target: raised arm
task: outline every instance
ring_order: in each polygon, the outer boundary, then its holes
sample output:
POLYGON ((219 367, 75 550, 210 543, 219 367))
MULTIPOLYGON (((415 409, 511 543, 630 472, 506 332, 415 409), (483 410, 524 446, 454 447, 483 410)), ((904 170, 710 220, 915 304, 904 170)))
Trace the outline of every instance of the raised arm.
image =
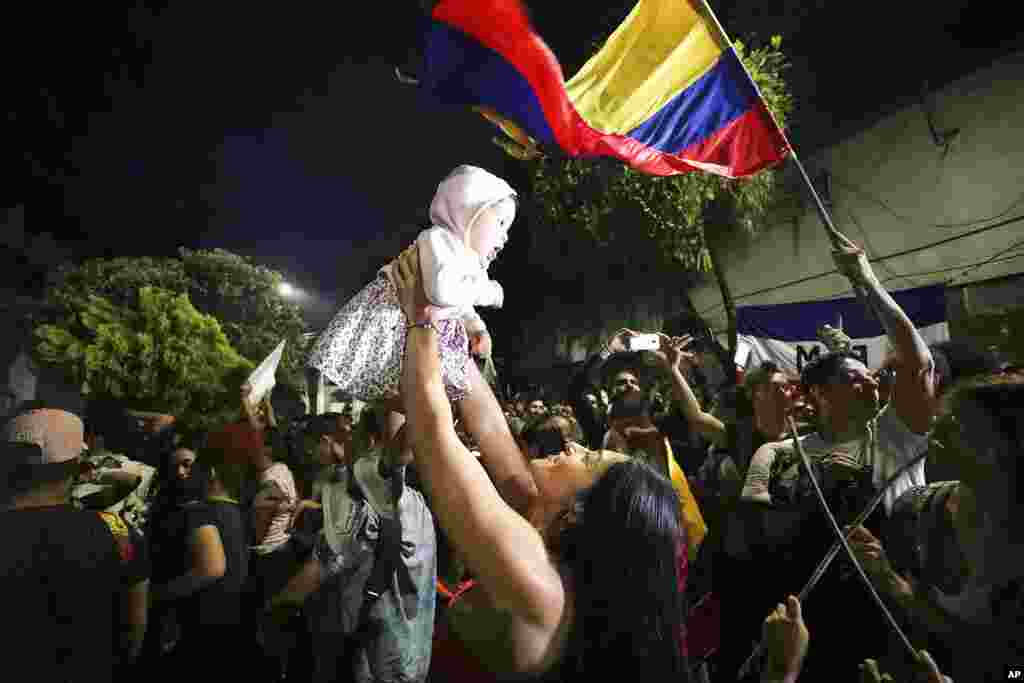
POLYGON ((743 501, 768 504, 772 502, 769 487, 770 471, 775 458, 775 451, 773 446, 769 444, 764 444, 757 450, 751 460, 742 490, 741 497, 743 501))
POLYGON ((801 506, 777 506, 770 493, 769 486, 771 471, 777 455, 778 444, 769 443, 761 446, 752 457, 742 491, 740 505, 737 511, 741 523, 745 525, 754 545, 763 548, 779 542, 789 541, 798 530, 805 513, 801 506))
POLYGON ((864 251, 847 238, 841 236, 844 241, 838 251, 833 254, 837 267, 850 281, 852 285, 864 293, 871 308, 876 312, 899 360, 891 409, 912 432, 923 434, 929 430, 936 408, 933 371, 934 363, 926 342, 905 313, 885 289, 873 271, 864 251))
POLYGON ((266 420, 267 426, 275 429, 278 425, 269 393, 263 400, 262 404, 265 410, 266 420))
POLYGON ((241 399, 241 418, 249 423, 250 427, 256 430, 262 429, 263 426, 259 419, 258 407, 251 404, 248 397, 251 393, 251 385, 245 382, 240 389, 241 399))
POLYGON ((224 576, 226 569, 226 558, 220 534, 215 525, 202 525, 194 530, 189 538, 189 568, 184 574, 153 590, 153 601, 159 601, 180 599, 201 590, 224 576))
POLYGON ((686 346, 692 342, 692 336, 670 339, 667 335, 659 334, 660 348, 656 354, 669 374, 673 388, 673 395, 690 427, 719 446, 725 446, 727 441, 726 425, 713 415, 703 410, 696 396, 686 379, 680 366, 684 363, 691 365, 695 363, 696 354, 685 351, 686 346))
POLYGON ((503 289, 499 283, 489 279, 484 269, 450 231, 443 228, 433 228, 422 233, 417 241, 424 291, 429 302, 437 306, 465 308, 478 305, 483 306, 501 307, 503 303, 503 289))
MULTIPOLYGON (((434 511, 457 551, 486 588, 496 607, 509 610, 513 616, 537 628, 552 632, 560 621, 565 602, 565 595, 559 573, 549 558, 541 534, 504 502, 480 465, 462 444, 455 433, 451 408, 443 390, 436 333, 429 325, 409 329, 403 372, 402 393, 407 419, 407 438, 413 447, 418 469, 433 502, 434 511)), ((392 272, 407 316, 411 321, 419 321, 427 303, 418 283, 418 275, 407 260, 402 260, 392 272)))

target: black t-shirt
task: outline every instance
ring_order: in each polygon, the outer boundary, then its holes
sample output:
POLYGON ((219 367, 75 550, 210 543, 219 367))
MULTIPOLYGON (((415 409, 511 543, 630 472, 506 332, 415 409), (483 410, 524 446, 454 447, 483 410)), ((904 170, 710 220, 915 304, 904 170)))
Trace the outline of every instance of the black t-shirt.
POLYGON ((248 547, 240 507, 235 503, 213 500, 187 506, 184 512, 182 558, 186 557, 188 540, 196 529, 207 525, 216 527, 223 545, 226 559, 225 575, 210 585, 184 599, 181 605, 182 627, 187 632, 190 626, 236 625, 240 623, 242 589, 248 575, 248 547))
POLYGON ((32 671, 33 680, 47 681, 110 680, 117 655, 120 597, 123 588, 148 577, 148 564, 144 544, 124 526, 125 540, 115 537, 112 526, 95 512, 78 510, 69 505, 57 505, 0 512, 0 533, 5 540, 5 549, 0 555, 0 602, 9 616, 7 634, 1 639, 0 656, 7 662, 24 662, 32 671))
POLYGON ((188 568, 188 549, 185 529, 187 505, 181 505, 168 502, 154 510, 147 532, 151 554, 154 584, 163 584, 183 574, 188 568))

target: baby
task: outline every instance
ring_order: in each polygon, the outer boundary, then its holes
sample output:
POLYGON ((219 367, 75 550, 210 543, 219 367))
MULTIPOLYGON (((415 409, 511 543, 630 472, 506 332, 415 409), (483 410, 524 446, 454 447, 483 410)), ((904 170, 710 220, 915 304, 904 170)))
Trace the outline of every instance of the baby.
MULTIPOLYGON (((471 339, 476 353, 489 356, 489 335, 482 319, 476 312, 474 306, 502 306, 504 295, 501 284, 488 278, 487 269, 507 241, 508 231, 516 212, 516 193, 505 181, 478 167, 463 165, 451 172, 439 185, 430 207, 431 228, 420 233, 413 247, 417 248, 425 294, 437 310, 433 317, 439 333, 442 373, 447 396, 452 400, 464 399, 470 387, 467 378, 471 339)), ((397 398, 408 322, 401 311, 393 285, 388 276, 394 260, 379 271, 378 276, 340 309, 313 349, 309 363, 347 395, 366 401, 385 401, 397 398)))

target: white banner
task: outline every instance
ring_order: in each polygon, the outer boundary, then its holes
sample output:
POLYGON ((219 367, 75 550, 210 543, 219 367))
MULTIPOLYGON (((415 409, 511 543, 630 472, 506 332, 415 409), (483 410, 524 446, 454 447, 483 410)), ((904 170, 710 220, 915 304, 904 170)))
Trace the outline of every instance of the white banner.
MULTIPOLYGON (((746 369, 752 369, 765 361, 773 361, 784 371, 799 374, 807 363, 828 352, 816 335, 823 325, 841 326, 846 335, 852 339, 852 351, 871 369, 879 368, 892 348, 880 324, 855 297, 834 300, 773 305, 737 307, 737 326, 739 334, 736 364, 746 369)), ((893 292, 893 297, 915 325, 928 344, 949 340, 949 327, 946 321, 944 289, 941 285, 893 292)))

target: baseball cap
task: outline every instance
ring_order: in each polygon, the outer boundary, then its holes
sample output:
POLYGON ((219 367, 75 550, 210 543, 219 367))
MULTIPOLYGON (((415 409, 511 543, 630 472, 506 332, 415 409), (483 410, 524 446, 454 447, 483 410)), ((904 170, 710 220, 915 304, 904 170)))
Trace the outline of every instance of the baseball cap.
POLYGON ((2 449, 5 454, 20 457, 25 464, 56 464, 70 461, 80 456, 84 443, 84 424, 78 416, 63 410, 53 409, 36 409, 24 412, 13 417, 4 426, 2 439, 13 444, 2 449), (14 444, 25 445, 34 445, 38 448, 18 448, 14 444))

